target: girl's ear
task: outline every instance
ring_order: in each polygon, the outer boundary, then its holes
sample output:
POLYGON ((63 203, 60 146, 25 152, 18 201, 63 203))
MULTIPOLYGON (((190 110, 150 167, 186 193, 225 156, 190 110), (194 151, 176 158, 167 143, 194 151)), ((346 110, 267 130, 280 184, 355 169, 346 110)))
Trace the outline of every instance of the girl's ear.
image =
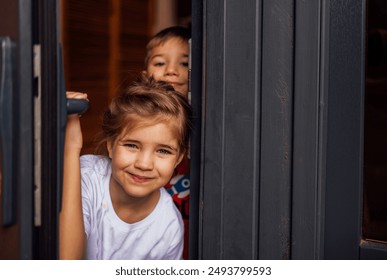
POLYGON ((142 73, 143 75, 148 76, 148 74, 146 70, 143 70, 142 73))
POLYGON ((181 162, 184 157, 184 153, 181 153, 179 156, 179 157, 175 165, 175 169, 177 165, 181 162))
POLYGON ((107 139, 107 147, 109 158, 113 158, 112 157, 113 151, 112 153, 113 147, 113 142, 110 138, 108 141, 107 139))

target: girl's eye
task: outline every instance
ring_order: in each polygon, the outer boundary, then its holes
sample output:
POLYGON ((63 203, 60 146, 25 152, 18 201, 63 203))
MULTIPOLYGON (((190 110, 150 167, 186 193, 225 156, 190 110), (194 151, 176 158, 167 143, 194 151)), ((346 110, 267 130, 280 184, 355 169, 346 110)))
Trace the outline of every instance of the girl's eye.
POLYGON ((124 143, 124 146, 132 149, 136 149, 137 147, 137 145, 135 144, 130 143, 126 143, 125 145, 124 143))
POLYGON ((172 154, 169 150, 165 149, 161 149, 159 150, 158 151, 158 152, 165 155, 172 154))
POLYGON ((181 65, 188 68, 189 64, 188 62, 182 62, 181 65))
POLYGON ((165 63, 163 62, 158 62, 153 65, 156 67, 161 67, 165 65, 165 63))

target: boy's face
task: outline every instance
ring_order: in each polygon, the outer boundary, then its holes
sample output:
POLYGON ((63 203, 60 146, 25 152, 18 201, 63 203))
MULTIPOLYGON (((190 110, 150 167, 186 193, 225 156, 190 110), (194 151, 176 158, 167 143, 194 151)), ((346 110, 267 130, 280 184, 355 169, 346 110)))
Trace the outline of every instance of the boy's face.
POLYGON ((188 72, 189 50, 188 43, 176 38, 171 38, 165 42, 165 43, 155 47, 150 53, 149 60, 146 70, 146 74, 149 76, 153 76, 156 80, 160 80, 168 82, 173 86, 175 90, 187 96, 188 92, 188 72))

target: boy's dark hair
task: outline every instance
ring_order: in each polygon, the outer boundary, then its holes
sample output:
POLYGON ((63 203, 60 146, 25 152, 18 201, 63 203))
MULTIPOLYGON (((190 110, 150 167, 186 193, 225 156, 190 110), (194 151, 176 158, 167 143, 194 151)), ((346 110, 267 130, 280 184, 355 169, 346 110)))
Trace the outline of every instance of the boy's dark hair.
POLYGON ((150 57, 149 56, 151 51, 156 47, 164 43, 168 40, 172 38, 176 38, 181 40, 183 42, 187 42, 188 44, 188 41, 191 37, 191 33, 189 28, 182 26, 172 26, 162 30, 152 37, 148 43, 146 47, 145 67, 146 69, 149 62, 150 57))

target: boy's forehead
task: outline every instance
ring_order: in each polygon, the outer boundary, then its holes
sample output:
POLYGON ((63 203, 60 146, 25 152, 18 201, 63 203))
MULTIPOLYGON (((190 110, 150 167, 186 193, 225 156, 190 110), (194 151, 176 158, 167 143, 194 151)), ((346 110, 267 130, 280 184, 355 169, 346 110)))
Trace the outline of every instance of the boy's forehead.
POLYGON ((188 41, 182 38, 178 37, 169 37, 169 38, 162 40, 155 40, 150 43, 147 48, 147 54, 145 60, 145 67, 149 67, 149 62, 155 57, 161 56, 165 53, 171 53, 175 56, 176 48, 178 49, 176 55, 183 57, 188 57, 189 55, 189 46, 188 41))
POLYGON ((185 50, 186 48, 188 51, 189 44, 188 46, 188 42, 180 38, 176 37, 172 37, 165 40, 161 41, 157 44, 155 44, 151 51, 153 51, 156 49, 167 47, 169 48, 172 45, 178 47, 179 47, 185 50))
POLYGON ((151 60, 158 57, 163 57, 168 58, 166 57, 187 58, 187 60, 189 56, 189 52, 188 47, 186 48, 181 47, 181 48, 175 46, 171 47, 167 45, 163 45, 163 46, 156 47, 152 50, 149 53, 149 60, 151 60))

